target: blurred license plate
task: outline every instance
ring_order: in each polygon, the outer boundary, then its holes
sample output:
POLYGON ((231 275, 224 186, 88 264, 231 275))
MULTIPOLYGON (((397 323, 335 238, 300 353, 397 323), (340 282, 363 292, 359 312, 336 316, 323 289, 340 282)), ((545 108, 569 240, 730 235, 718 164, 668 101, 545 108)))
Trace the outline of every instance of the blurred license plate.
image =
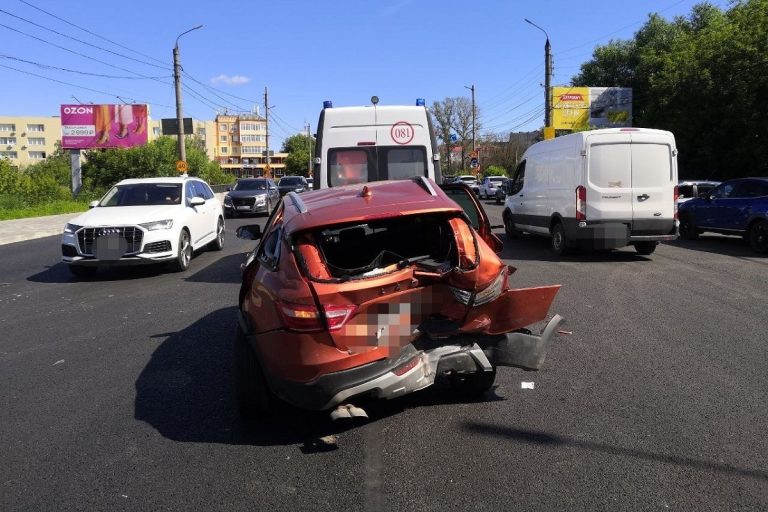
POLYGON ((240 210, 250 210, 251 208, 250 206, 244 205, 240 205, 242 206, 237 206, 237 209, 240 210))
POLYGON ((111 235, 109 236, 101 236, 96 239, 96 245, 94 254, 97 259, 107 261, 120 259, 125 253, 127 249, 127 243, 124 238, 116 235, 111 235))

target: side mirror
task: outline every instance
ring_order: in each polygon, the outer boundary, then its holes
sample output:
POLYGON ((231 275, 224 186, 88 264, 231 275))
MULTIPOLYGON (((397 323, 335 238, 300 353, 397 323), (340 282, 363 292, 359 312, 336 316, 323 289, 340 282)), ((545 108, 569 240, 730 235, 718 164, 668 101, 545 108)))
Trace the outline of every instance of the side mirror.
POLYGON ((200 206, 205 204, 205 199, 201 197, 194 197, 189 200, 189 205, 194 207, 195 206, 200 206))
POLYGON ((237 238, 248 240, 257 240, 262 238, 262 235, 260 225, 246 225, 236 228, 236 234, 237 238))
POLYGON ((93 200, 95 201, 91 201, 88 206, 89 206, 89 209, 93 208, 97 206, 98 206, 99 202, 98 200, 93 200))

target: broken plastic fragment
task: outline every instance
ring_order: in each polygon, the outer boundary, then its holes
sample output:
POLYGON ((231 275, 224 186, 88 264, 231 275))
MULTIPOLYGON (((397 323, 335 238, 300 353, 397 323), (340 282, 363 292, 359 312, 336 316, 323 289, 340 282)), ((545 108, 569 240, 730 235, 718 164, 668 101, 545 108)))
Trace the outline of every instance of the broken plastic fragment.
POLYGON ((521 382, 521 389, 534 389, 534 382, 521 382))

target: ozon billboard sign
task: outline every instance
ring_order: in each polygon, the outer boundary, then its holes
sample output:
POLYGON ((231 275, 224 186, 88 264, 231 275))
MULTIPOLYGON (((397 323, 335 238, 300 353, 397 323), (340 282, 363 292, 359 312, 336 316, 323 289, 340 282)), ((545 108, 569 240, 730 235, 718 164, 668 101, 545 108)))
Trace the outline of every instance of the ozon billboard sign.
POLYGON ((123 148, 146 144, 147 136, 148 109, 146 104, 93 104, 81 105, 61 105, 62 149, 123 148))

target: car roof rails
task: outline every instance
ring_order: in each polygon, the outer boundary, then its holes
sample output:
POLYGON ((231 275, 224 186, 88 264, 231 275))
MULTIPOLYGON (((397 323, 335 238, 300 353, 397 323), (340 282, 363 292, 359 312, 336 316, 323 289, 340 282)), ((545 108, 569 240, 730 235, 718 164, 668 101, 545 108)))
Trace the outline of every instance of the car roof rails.
POLYGON ((298 195, 296 192, 291 191, 286 194, 288 198, 290 198, 292 202, 297 209, 301 214, 309 212, 306 205, 302 199, 298 195))

